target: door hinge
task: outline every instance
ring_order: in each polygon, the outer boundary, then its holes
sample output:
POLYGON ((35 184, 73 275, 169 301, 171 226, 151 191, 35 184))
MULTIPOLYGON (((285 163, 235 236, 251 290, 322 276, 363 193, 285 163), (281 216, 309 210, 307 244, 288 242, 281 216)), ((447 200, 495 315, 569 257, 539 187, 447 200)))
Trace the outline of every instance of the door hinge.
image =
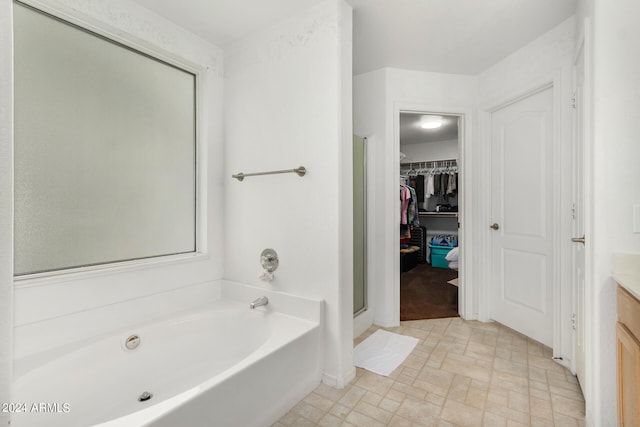
POLYGON ((576 220, 576 204, 574 203, 572 203, 571 214, 572 219, 576 220))
POLYGON ((577 108, 577 96, 575 92, 572 96, 571 101, 571 107, 575 109, 577 108))
POLYGON ((576 330, 576 315, 574 312, 571 317, 571 326, 572 330, 576 330))

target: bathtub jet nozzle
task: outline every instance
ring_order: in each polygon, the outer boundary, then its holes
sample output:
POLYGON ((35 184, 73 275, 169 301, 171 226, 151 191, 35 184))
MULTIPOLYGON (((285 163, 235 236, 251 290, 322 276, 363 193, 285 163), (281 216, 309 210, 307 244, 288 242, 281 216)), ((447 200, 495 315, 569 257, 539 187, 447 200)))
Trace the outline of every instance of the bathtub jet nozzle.
POLYGON ((255 309, 255 308, 260 306, 264 306, 268 304, 268 299, 266 296, 262 296, 253 301, 249 304, 250 309, 255 309))
POLYGON ((153 394, 149 392, 145 391, 138 397, 138 401, 140 402, 144 402, 147 401, 153 397, 153 394))
POLYGON ((139 336, 134 334, 135 335, 130 335, 125 341, 125 345, 128 350, 133 350, 137 348, 140 344, 140 340, 141 341, 139 336))

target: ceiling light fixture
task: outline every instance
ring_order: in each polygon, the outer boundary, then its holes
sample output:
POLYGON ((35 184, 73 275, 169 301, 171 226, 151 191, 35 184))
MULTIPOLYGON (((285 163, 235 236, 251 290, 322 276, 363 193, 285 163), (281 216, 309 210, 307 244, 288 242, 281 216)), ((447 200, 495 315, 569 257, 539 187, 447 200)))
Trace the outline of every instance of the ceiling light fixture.
POLYGON ((443 125, 443 121, 441 116, 425 115, 423 117, 422 115, 420 122, 420 126, 424 129, 433 129, 441 127, 443 125))

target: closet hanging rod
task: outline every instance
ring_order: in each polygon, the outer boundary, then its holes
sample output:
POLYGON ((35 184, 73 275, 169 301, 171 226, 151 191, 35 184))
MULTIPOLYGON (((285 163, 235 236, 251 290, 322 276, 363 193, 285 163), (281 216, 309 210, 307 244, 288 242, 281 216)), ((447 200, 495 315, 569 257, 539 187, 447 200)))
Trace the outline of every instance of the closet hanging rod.
POLYGON ((420 165, 424 164, 428 167, 445 166, 457 166, 457 159, 445 159, 447 160, 425 161, 415 161, 403 163, 400 164, 401 168, 411 167, 415 165, 420 165))
POLYGON ((250 176, 269 175, 278 174, 291 173, 295 173, 301 177, 305 175, 307 171, 305 167, 301 166, 300 167, 292 169, 281 170, 252 173, 245 173, 247 174, 241 172, 237 174, 231 176, 239 181, 243 181, 244 178, 250 176))

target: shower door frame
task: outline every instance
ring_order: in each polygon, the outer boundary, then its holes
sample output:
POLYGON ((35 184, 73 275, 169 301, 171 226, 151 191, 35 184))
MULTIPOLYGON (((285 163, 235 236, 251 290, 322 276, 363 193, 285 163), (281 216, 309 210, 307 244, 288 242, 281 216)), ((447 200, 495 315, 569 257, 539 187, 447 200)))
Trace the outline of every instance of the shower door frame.
MULTIPOLYGON (((368 138, 354 134, 352 135, 362 139, 363 149, 363 219, 363 262, 364 266, 363 277, 364 287, 363 291, 364 295, 364 306, 353 314, 354 319, 368 310, 369 306, 368 293, 368 263, 367 248, 368 244, 367 231, 368 224, 367 219, 367 202, 368 204, 367 193, 367 146, 368 138)), ((354 240, 355 238, 355 223, 354 225, 354 240)), ((354 265, 355 263, 355 254, 354 256, 354 265)), ((354 291, 354 299, 355 297, 355 289, 354 291)), ((354 213, 354 220, 355 218, 355 211, 354 213)))

